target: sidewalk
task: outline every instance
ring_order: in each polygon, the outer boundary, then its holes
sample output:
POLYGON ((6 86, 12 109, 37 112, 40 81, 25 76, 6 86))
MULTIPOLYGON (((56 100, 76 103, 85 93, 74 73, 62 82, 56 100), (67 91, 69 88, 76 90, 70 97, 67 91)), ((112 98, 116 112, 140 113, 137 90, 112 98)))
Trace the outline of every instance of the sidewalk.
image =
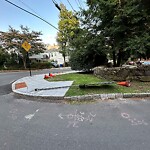
MULTIPOLYGON (((22 78, 16 81, 12 84, 12 91, 15 93, 27 96, 42 97, 48 97, 59 98, 63 98, 71 85, 72 85, 73 81, 66 81, 50 82, 44 79, 44 75, 46 74, 42 74, 40 75, 36 75, 22 78), (35 90, 37 89, 49 89, 47 90, 35 90), (62 87, 64 88, 59 88, 62 87)), ((70 71, 72 72, 68 72, 66 73, 71 73, 75 71, 70 71)))

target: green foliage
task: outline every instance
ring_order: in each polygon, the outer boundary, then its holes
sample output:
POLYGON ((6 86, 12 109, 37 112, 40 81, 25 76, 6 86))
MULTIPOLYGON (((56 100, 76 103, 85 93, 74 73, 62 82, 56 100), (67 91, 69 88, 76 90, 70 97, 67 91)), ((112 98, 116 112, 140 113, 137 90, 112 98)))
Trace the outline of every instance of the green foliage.
POLYGON ((53 66, 51 64, 50 62, 33 62, 35 63, 31 63, 31 68, 34 69, 47 69, 53 66))
POLYGON ((59 19, 60 19, 58 24, 59 30, 58 34, 57 35, 57 40, 59 44, 60 42, 60 44, 69 42, 74 35, 75 34, 74 32, 79 26, 79 22, 78 20, 74 15, 72 11, 68 11, 65 6, 61 4, 60 6, 61 8, 59 19))
POLYGON ((39 37, 41 34, 42 36, 41 32, 32 31, 30 32, 29 28, 21 25, 21 27, 20 25, 21 31, 15 29, 10 26, 8 32, 0 32, 0 40, 2 44, 1 44, 3 48, 7 51, 17 53, 15 54, 19 56, 20 59, 21 57, 24 65, 24 68, 26 68, 26 65, 27 53, 22 47, 23 42, 26 41, 31 45, 31 48, 29 52, 30 54, 42 52, 45 48, 45 47, 42 43, 40 38, 39 37))
POLYGON ((4 50, 0 45, 0 68, 4 68, 4 67, 6 63, 9 58, 8 52, 7 54, 4 50))
MULTIPOLYGON (((88 0, 87 3, 89 7, 88 9, 81 12, 81 20, 83 28, 82 30, 84 31, 83 35, 79 35, 77 34, 75 39, 76 43, 73 43, 74 48, 82 58, 86 56, 87 52, 91 55, 93 52, 93 55, 103 53, 110 56, 110 59, 113 59, 114 66, 120 66, 126 59, 132 55, 137 58, 140 57, 146 57, 147 54, 150 48, 149 45, 150 22, 149 9, 145 7, 143 1, 148 1, 146 0, 92 0, 88 0)), ((73 58, 77 58, 76 54, 73 58)))
POLYGON ((106 49, 103 46, 104 39, 100 36, 102 35, 94 35, 88 31, 83 29, 84 30, 80 29, 82 30, 78 30, 78 31, 77 35, 76 35, 71 43, 73 49, 70 58, 70 64, 72 69, 77 70, 89 70, 96 66, 103 65, 107 63, 107 57, 105 53, 106 49))
POLYGON ((72 11, 68 11, 64 5, 62 3, 60 6, 61 9, 59 19, 60 19, 58 24, 59 32, 57 34, 57 41, 60 47, 60 51, 62 54, 64 58, 64 64, 65 62, 65 57, 69 54, 70 42, 74 36, 75 35, 75 31, 79 26, 79 22, 77 18, 75 16, 72 11))

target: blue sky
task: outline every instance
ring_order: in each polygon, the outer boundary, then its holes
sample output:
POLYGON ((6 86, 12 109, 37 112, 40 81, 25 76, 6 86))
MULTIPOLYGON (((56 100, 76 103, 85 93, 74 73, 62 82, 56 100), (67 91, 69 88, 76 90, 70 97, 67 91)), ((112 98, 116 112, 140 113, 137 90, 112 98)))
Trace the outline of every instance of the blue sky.
MULTIPOLYGON (((29 30, 40 31, 44 34, 41 37, 44 43, 54 44, 55 42, 56 44, 55 39, 57 32, 57 30, 53 28, 44 22, 33 16, 19 9, 8 3, 4 0, 0 0, 0 17, 1 21, 0 26, 0 31, 8 31, 9 25, 16 29, 20 30, 20 25, 28 26, 31 29, 29 30)), ((33 13, 35 13, 35 12, 41 17, 47 21, 52 24, 56 27, 58 27, 59 15, 59 11, 54 5, 51 0, 8 0, 11 2, 33 13)), ((55 0, 59 5, 61 2, 65 5, 68 10, 72 10, 72 9, 67 0, 55 0)), ((79 10, 79 5, 78 0, 69 0, 69 1, 75 10, 79 10)), ((85 0, 79 0, 80 4, 85 6, 86 8, 85 0)))

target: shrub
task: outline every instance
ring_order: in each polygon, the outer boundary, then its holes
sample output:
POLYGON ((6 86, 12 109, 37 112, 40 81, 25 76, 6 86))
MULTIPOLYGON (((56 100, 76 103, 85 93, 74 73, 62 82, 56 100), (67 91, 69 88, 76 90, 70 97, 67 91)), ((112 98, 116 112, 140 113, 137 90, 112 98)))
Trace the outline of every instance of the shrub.
MULTIPOLYGON (((34 69, 46 69, 52 67, 50 62, 35 62, 37 63, 33 62, 35 63, 31 63, 31 68, 34 69)), ((28 67, 28 66, 27 65, 27 67, 28 67)))

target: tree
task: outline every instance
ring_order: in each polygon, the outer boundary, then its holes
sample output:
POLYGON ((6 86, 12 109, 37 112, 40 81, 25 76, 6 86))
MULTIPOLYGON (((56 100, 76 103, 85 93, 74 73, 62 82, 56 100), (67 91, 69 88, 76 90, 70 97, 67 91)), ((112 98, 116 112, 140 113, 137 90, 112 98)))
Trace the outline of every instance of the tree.
POLYGON ((78 30, 77 34, 74 38, 71 43, 73 49, 71 54, 70 61, 71 68, 74 70, 83 70, 88 71, 94 67, 101 65, 103 65, 107 63, 107 57, 105 53, 105 49, 103 48, 102 47, 104 40, 100 35, 96 35, 92 33, 87 30, 83 29, 79 29, 81 30, 78 30))
POLYGON ((8 53, 4 51, 5 50, 1 47, 3 46, 0 46, 0 68, 2 68, 6 65, 5 64, 7 61, 9 57, 8 53))
POLYGON ((0 32, 0 39, 2 43, 2 47, 6 50, 10 52, 12 51, 16 53, 21 57, 24 65, 25 70, 26 69, 27 53, 22 47, 23 42, 26 41, 31 45, 31 50, 30 48, 29 54, 37 53, 41 52, 46 49, 45 48, 44 43, 43 45, 39 36, 43 34, 41 32, 33 31, 30 32, 29 28, 21 25, 21 27, 20 25, 21 31, 17 30, 10 26, 9 27, 9 31, 7 32, 0 32))
POLYGON ((137 52, 142 55, 146 55, 147 48, 148 50, 149 48, 149 35, 150 31, 149 20, 148 9, 145 9, 145 7, 142 2, 142 0, 107 0, 88 0, 87 3, 89 7, 89 9, 85 11, 85 9, 82 13, 83 18, 82 21, 84 28, 85 29, 89 31, 93 34, 93 41, 95 44, 99 44, 95 42, 100 35, 104 41, 99 43, 103 44, 101 48, 105 49, 105 54, 109 53, 112 58, 113 58, 114 66, 119 66, 123 63, 124 59, 123 55, 129 52, 127 51, 132 51, 134 56, 137 52), (141 41, 140 43, 138 42, 141 41))
POLYGON ((60 51, 62 54, 64 58, 64 65, 65 63, 65 59, 69 50, 70 46, 70 43, 75 34, 75 30, 79 27, 79 22, 77 18, 75 16, 72 11, 68 11, 64 5, 62 3, 60 6, 60 12, 59 19, 60 19, 58 24, 59 32, 57 34, 57 41, 61 49, 61 51, 60 51))

